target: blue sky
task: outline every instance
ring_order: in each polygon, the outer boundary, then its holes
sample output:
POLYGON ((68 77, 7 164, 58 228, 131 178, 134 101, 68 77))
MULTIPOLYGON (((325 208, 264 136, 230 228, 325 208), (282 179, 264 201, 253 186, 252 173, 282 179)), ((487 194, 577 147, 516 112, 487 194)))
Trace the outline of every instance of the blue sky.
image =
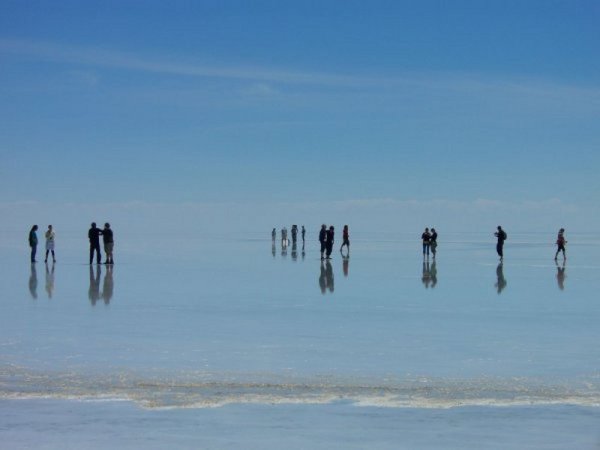
POLYGON ((571 227, 585 230, 600 219, 598 170, 600 166, 600 3, 593 1, 284 2, 280 1, 149 2, 32 2, 0 0, 0 210, 13 226, 64 221, 63 228, 109 217, 122 227, 151 220, 175 228, 187 220, 208 228, 260 230, 292 223, 348 222, 362 229, 411 229, 434 223, 441 229, 485 228, 501 223, 516 229, 571 227))

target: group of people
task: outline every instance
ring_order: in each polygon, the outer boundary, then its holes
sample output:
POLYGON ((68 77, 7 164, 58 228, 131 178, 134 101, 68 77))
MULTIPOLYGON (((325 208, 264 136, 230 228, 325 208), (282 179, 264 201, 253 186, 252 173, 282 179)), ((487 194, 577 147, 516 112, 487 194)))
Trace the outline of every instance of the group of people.
MULTIPOLYGON (((90 244, 90 254, 89 263, 92 264, 95 252, 97 264, 101 264, 100 237, 102 235, 104 246, 104 250, 106 255, 105 260, 105 264, 110 265, 114 264, 113 254, 114 244, 113 232, 109 223, 105 223, 104 229, 99 229, 94 222, 88 232, 88 236, 90 244)), ((48 257, 51 252, 53 263, 56 263, 55 248, 55 232, 52 225, 48 225, 48 229, 45 234, 46 244, 45 262, 48 263, 48 257)), ((37 235, 38 225, 33 225, 29 233, 28 240, 31 251, 30 258, 32 263, 37 263, 36 256, 38 243, 38 239, 37 235)))
MULTIPOLYGON (((281 240, 282 246, 287 246, 289 243, 288 235, 288 231, 286 227, 283 227, 280 232, 281 236, 281 240)), ((299 230, 297 225, 292 225, 291 232, 292 244, 296 244, 297 242, 299 230)), ((303 224, 300 231, 303 244, 305 243, 306 230, 303 224)), ((274 241, 275 243, 277 234, 276 228, 273 228, 271 234, 273 243, 274 241)))
POLYGON ((421 236, 423 248, 423 253, 424 257, 429 257, 430 249, 434 260, 436 256, 437 240, 438 236, 436 230, 432 226, 431 232, 429 228, 425 228, 425 229, 421 236))
MULTIPOLYGON (((319 233, 320 251, 321 259, 331 259, 331 255, 333 251, 333 247, 335 238, 335 227, 330 225, 328 229, 326 224, 323 224, 319 233)), ((344 225, 342 237, 343 241, 339 251, 343 253, 344 246, 348 247, 347 248, 348 256, 350 249, 349 232, 348 225, 344 225)))
MULTIPOLYGON (((46 244, 45 261, 43 262, 47 263, 49 254, 51 253, 53 262, 54 264, 56 262, 55 249, 55 233, 52 225, 48 225, 48 229, 45 233, 46 244)), ((38 239, 37 235, 38 225, 33 225, 30 230, 28 238, 29 244, 31 251, 30 256, 31 264, 36 262, 36 256, 38 243, 38 239)))

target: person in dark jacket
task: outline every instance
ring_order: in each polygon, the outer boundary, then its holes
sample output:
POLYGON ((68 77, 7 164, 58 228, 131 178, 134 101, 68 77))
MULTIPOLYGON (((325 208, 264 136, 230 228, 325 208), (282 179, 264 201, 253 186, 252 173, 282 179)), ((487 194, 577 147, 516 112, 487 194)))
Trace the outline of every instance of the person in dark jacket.
POLYGON ((503 230, 501 226, 497 226, 497 232, 494 233, 494 236, 497 237, 497 244, 496 249, 502 263, 503 260, 503 248, 504 242, 507 238, 507 233, 503 230))
POLYGON ((327 231, 326 236, 327 236, 326 245, 326 259, 331 259, 331 255, 333 250, 334 238, 334 228, 335 227, 331 226, 330 227, 327 231))
POLYGON ((327 232, 326 225, 322 223, 321 231, 320 229, 319 236, 321 259, 324 259, 326 250, 327 232))
POLYGON ((423 232, 421 237, 423 246, 423 256, 429 256, 430 246, 431 235, 429 231, 429 228, 425 228, 425 231, 423 232))
POLYGON ((434 260, 436 256, 437 240, 438 235, 435 229, 436 228, 431 228, 430 247, 433 257, 434 260))
POLYGON ((37 250, 38 240, 36 232, 38 229, 38 225, 33 225, 31 229, 30 230, 28 238, 30 249, 31 247, 31 253, 30 260, 31 258, 31 263, 35 263, 36 261, 35 259, 37 250))
POLYGON ((102 232, 105 254, 105 264, 110 265, 114 264, 113 253, 114 245, 113 232, 111 228, 109 223, 106 223, 102 232))
POLYGON ((101 264, 100 239, 101 234, 102 236, 102 230, 98 229, 95 222, 93 222, 88 232, 88 236, 90 244, 90 255, 89 264, 92 264, 93 260, 94 252, 96 252, 96 258, 97 264, 101 264))

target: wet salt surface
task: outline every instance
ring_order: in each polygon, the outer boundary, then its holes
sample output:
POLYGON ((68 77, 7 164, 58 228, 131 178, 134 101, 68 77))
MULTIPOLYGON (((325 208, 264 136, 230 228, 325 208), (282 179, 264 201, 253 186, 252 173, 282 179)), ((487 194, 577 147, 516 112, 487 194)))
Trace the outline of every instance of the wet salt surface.
POLYGON ((592 260, 599 244, 570 235, 567 264, 553 262, 554 247, 538 235, 510 235, 503 266, 497 264, 493 238, 455 235, 440 243, 437 261, 422 262, 419 242, 354 239, 349 260, 334 252, 332 262, 320 262, 317 245, 308 241, 304 252, 262 239, 203 239, 172 237, 153 245, 124 236, 117 243, 114 268, 85 265, 87 249, 66 238, 63 249, 57 244, 58 264, 29 266, 26 249, 18 252, 7 235, 1 240, 0 370, 0 413, 24 424, 2 427, 0 433, 16 445, 41 438, 35 428, 48 426, 51 415, 36 414, 39 408, 59 414, 74 431, 73 440, 100 435, 84 426, 84 416, 93 416, 107 428, 116 414, 141 435, 146 430, 163 444, 176 443, 180 448, 200 442, 220 448, 239 448, 246 438, 263 449, 288 436, 291 448, 316 447, 319 440, 307 430, 318 417, 323 446, 389 448, 399 442, 413 448, 453 448, 452 440, 477 443, 478 437, 501 438, 515 448, 564 448, 540 429, 551 428, 578 439, 580 449, 598 444, 600 392, 599 305, 597 301, 600 267, 592 260), (240 430, 204 433, 209 441, 198 440, 202 429, 185 429, 196 422, 229 421, 240 430), (482 415, 498 425, 476 431, 462 421, 477 423, 482 415), (284 433, 269 422, 277 415, 298 435, 284 433), (431 427, 440 427, 441 440, 422 438, 431 427), (250 429, 250 415, 262 431, 261 438, 250 429), (178 416, 177 430, 163 426, 178 416), (410 422, 415 432, 398 434, 410 422), (365 441, 351 438, 361 428, 365 441))

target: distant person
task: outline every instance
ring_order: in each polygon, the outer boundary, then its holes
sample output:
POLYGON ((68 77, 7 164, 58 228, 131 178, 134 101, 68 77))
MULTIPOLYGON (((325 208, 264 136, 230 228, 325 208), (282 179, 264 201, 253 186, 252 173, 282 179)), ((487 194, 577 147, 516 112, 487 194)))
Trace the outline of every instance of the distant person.
POLYGON ((281 230, 281 238, 282 246, 285 247, 288 245, 287 232, 287 228, 285 227, 284 226, 281 230))
POLYGON ((38 225, 33 225, 31 229, 30 230, 28 238, 29 245, 31 249, 30 259, 31 263, 33 263, 37 262, 35 259, 37 250, 38 240, 36 232, 38 229, 38 225))
POLYGON ((291 232, 292 238, 292 242, 294 245, 297 241, 298 228, 297 225, 292 225, 291 232))
POLYGON ((110 265, 114 264, 113 253, 114 248, 114 244, 113 231, 109 223, 105 223, 104 228, 102 232, 104 246, 105 256, 105 264, 110 265))
POLYGON ((501 261, 503 261, 503 250, 504 242, 507 238, 507 234, 506 233, 502 228, 503 227, 499 226, 498 225, 497 230, 494 234, 495 237, 497 237, 497 244, 496 249, 501 261))
POLYGON ((437 240, 438 235, 434 227, 431 228, 430 247, 433 259, 435 259, 436 256, 437 240))
POLYGON ((275 241, 276 239, 276 228, 273 228, 272 231, 271 235, 272 237, 272 241, 275 241))
POLYGON ((322 224, 319 234, 320 249, 321 259, 324 259, 326 250, 327 232, 326 225, 322 224))
POLYGON ((347 248, 347 253, 349 254, 350 245, 348 225, 345 225, 342 234, 343 242, 340 248, 340 252, 342 252, 343 247, 346 246, 347 248))
POLYGON ((48 225, 48 229, 45 234, 46 242, 46 246, 45 261, 43 262, 47 263, 49 254, 51 252, 54 264, 56 262, 55 253, 55 233, 52 225, 48 225))
POLYGON ((557 244, 557 249, 554 260, 556 261, 558 257, 558 254, 562 251, 563 256, 563 260, 566 260, 566 253, 565 246, 567 242, 564 235, 565 229, 561 228, 558 233, 556 244, 557 244))
POLYGON ((89 264, 92 264, 94 255, 94 252, 96 252, 96 258, 97 264, 101 264, 100 239, 101 234, 102 236, 102 231, 96 227, 96 223, 93 222, 88 232, 88 236, 90 244, 90 253, 89 264))
POLYGON ((326 234, 326 259, 331 259, 331 255, 333 250, 334 240, 334 226, 330 226, 326 234))
POLYGON ((302 240, 304 245, 305 239, 306 230, 304 226, 304 225, 302 225, 301 234, 302 240))
POLYGON ((423 251, 423 256, 429 256, 430 248, 431 235, 429 229, 430 228, 425 228, 425 230, 422 234, 421 239, 422 239, 423 251))

